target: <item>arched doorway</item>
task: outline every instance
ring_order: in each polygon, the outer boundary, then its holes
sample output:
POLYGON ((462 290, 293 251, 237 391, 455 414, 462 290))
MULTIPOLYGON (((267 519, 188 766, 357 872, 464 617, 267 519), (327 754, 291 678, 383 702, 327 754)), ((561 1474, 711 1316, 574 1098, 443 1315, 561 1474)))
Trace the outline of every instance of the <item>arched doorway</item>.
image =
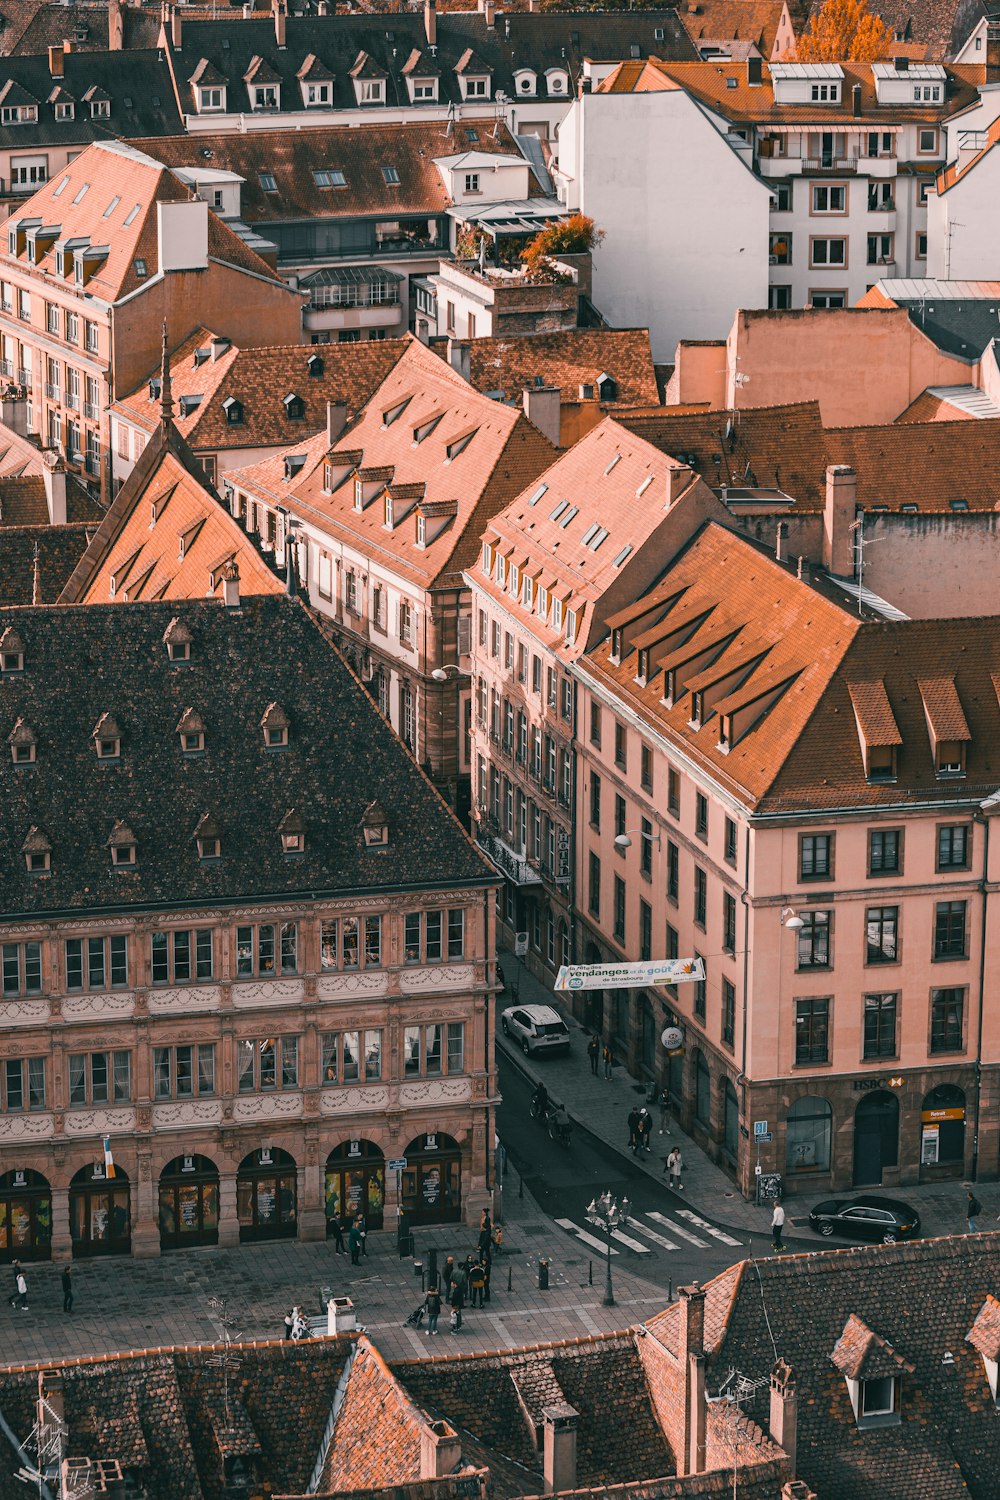
POLYGON ((382 1229, 385 1194, 385 1163, 383 1154, 379 1148, 367 1140, 354 1139, 337 1146, 327 1157, 325 1177, 325 1204, 328 1235, 333 1219, 350 1220, 362 1213, 368 1229, 382 1229))
POLYGON ((899 1103, 895 1095, 881 1089, 866 1094, 859 1103, 855 1112, 854 1141, 854 1186, 879 1186, 882 1182, 883 1170, 898 1165, 899 1103))
POLYGON ((455 1222, 461 1219, 461 1148, 451 1136, 439 1133, 429 1133, 412 1140, 403 1153, 407 1161, 407 1167, 402 1173, 402 1208, 407 1212, 411 1224, 455 1222))
POLYGON ((237 1209, 241 1243, 295 1237, 297 1232, 297 1196, 296 1165, 292 1156, 281 1148, 263 1147, 243 1158, 237 1176, 237 1209))
POLYGON ((15 1258, 24 1261, 50 1260, 52 1215, 50 1186, 44 1175, 29 1169, 15 1169, 0 1175, 0 1262, 8 1262, 15 1258))
POLYGON ((817 1096, 803 1096, 792 1105, 786 1117, 786 1170, 789 1175, 830 1170, 832 1129, 832 1109, 827 1099, 817 1096))
POLYGON ((219 1196, 219 1174, 212 1160, 199 1155, 175 1157, 162 1171, 159 1182, 159 1220, 161 1249, 181 1248, 199 1245, 216 1245, 218 1240, 219 1196))
POLYGON ((69 1197, 71 1237, 73 1258, 86 1258, 100 1255, 127 1254, 131 1251, 130 1191, 128 1176, 120 1166, 115 1165, 113 1177, 108 1177, 105 1163, 101 1161, 82 1168, 72 1178, 69 1197))
POLYGON ((928 1176, 933 1179, 944 1177, 961 1177, 964 1171, 965 1150, 966 1100, 964 1092, 953 1084, 941 1084, 924 1097, 921 1114, 921 1170, 928 1169, 928 1176))
POLYGON ((695 1101, 695 1117, 700 1124, 707 1129, 710 1125, 711 1113, 711 1080, 709 1066, 702 1051, 698 1050, 695 1056, 695 1072, 696 1076, 695 1101))
POLYGON ((726 1154, 735 1162, 738 1154, 739 1126, 739 1107, 735 1088, 730 1078, 726 1077, 722 1081, 721 1088, 723 1099, 723 1147, 726 1154))

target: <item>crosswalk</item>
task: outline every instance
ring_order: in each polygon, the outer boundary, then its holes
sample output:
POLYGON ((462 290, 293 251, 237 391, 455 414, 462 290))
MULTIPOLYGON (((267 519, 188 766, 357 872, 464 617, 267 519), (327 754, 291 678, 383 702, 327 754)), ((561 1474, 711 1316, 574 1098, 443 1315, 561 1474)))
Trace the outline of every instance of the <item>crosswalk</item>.
MULTIPOLYGON (((711 1239, 731 1247, 743 1247, 745 1243, 689 1209, 675 1209, 673 1216, 652 1210, 632 1215, 625 1228, 613 1231, 610 1255, 616 1256, 620 1253, 616 1246, 621 1245, 639 1257, 652 1255, 654 1245, 666 1251, 677 1251, 685 1247, 679 1242, 701 1249, 709 1249, 711 1239)), ((555 1223, 593 1250, 606 1254, 608 1249, 607 1243, 598 1230, 584 1227, 569 1218, 556 1218, 555 1223)))

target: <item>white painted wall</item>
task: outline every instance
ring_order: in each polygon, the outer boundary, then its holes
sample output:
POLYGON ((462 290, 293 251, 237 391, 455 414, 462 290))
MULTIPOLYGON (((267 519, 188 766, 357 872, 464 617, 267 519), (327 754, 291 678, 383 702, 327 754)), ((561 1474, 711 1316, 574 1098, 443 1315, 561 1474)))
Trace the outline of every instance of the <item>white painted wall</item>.
POLYGON ((991 150, 941 197, 931 193, 928 203, 928 258, 927 275, 935 279, 1000 281, 1000 151, 991 150))
POLYGON ((594 256, 593 301, 613 326, 649 326, 654 360, 671 361, 678 339, 725 338, 737 309, 767 306, 769 191, 747 168, 690 97, 678 90, 659 93, 585 95, 576 101, 559 129, 559 168, 566 204, 592 217, 606 237, 594 256))

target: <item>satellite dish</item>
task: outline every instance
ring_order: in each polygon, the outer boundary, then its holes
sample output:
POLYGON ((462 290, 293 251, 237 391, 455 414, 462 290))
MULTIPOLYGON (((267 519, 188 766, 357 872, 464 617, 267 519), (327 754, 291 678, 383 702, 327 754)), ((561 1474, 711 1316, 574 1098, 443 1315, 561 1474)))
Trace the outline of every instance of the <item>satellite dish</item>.
POLYGON ((675 1050, 681 1046, 683 1041, 683 1034, 680 1028, 674 1026, 665 1028, 661 1035, 661 1042, 665 1049, 669 1051, 675 1050))

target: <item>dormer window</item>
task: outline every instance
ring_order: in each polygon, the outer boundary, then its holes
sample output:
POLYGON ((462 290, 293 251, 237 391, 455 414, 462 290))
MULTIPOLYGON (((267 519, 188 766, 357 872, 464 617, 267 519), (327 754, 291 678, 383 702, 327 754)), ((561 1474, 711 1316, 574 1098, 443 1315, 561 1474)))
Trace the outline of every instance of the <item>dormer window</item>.
POLYGON ((191 636, 187 626, 175 616, 168 626, 163 637, 169 661, 176 664, 186 664, 190 662, 191 656, 191 636))
POLYGON ((54 107, 55 119, 58 121, 68 121, 74 119, 75 111, 75 103, 68 101, 61 101, 56 103, 54 107))
POLYGON ((36 760, 37 740, 34 732, 24 719, 19 717, 8 737, 8 743, 11 748, 11 754, 13 765, 20 766, 34 764, 36 760))
POLYGON ((114 823, 108 843, 110 848, 112 868, 127 869, 134 868, 137 863, 137 843, 132 831, 123 821, 119 820, 114 823))
POLYGON ((219 86, 199 89, 199 112, 223 111, 225 102, 225 90, 219 86))
POLYGON ((385 517, 384 522, 385 528, 391 531, 393 528, 393 499, 390 493, 386 493, 384 502, 385 508, 385 517))
POLYGON ((648 672, 649 653, 647 648, 643 648, 638 651, 637 656, 637 668, 635 680, 639 685, 645 685, 647 680, 648 672))
POLYGON ((856 1314, 852 1313, 848 1318, 840 1337, 831 1354, 832 1365, 845 1377, 858 1429, 898 1425, 901 1420, 901 1390, 903 1373, 914 1374, 914 1367, 890 1343, 875 1332, 856 1314))
POLYGON ((221 828, 213 817, 207 811, 201 817, 195 829, 194 835, 199 861, 212 861, 221 859, 221 828))
POLYGON ((619 664, 621 656, 622 642, 622 633, 621 628, 614 628, 611 634, 611 641, 610 660, 613 665, 619 664))
POLYGON ((228 425, 242 425, 244 421, 243 404, 234 397, 228 397, 221 403, 225 416, 228 425))
POLYGON ((51 845, 46 834, 36 825, 32 825, 22 845, 22 852, 25 856, 26 868, 31 876, 43 876, 51 872, 51 845))
POLYGON ((359 93, 359 102, 363 104, 368 103, 382 103, 384 98, 384 84, 382 80, 361 80, 358 85, 359 93))
POLYGON ((205 749, 205 727, 203 719, 194 709, 189 707, 183 713, 176 727, 176 731, 179 737, 182 753, 186 756, 201 755, 205 749))
POLYGON ((91 118, 98 119, 102 119, 109 118, 111 110, 109 100, 105 98, 95 98, 90 101, 91 118))
POLYGON ((561 69, 549 69, 546 74, 546 82, 548 93, 555 96, 565 97, 568 92, 568 75, 561 69))
POLYGON ((387 818, 383 809, 377 801, 373 801, 366 809, 362 821, 362 827, 365 845, 366 849, 377 849, 387 847, 389 840, 389 834, 387 818))
POLYGON ((272 702, 266 709, 261 721, 265 747, 269 750, 280 750, 288 747, 290 723, 287 715, 277 702, 272 702))
POLYGON ((110 713, 103 713, 95 726, 92 735, 98 761, 115 761, 121 758, 121 732, 116 721, 110 713))
POLYGON ((518 95, 529 96, 535 93, 537 86, 536 75, 533 71, 526 69, 517 69, 514 74, 515 88, 518 95))
POLYGON ((24 659, 25 653, 24 644, 19 635, 12 627, 8 626, 0 636, 0 673, 4 675, 23 672, 24 668, 24 659))
POLYGON ((322 356, 313 353, 307 360, 307 371, 310 378, 322 378, 324 374, 325 366, 322 356))
POLYGON ((363 483, 360 478, 356 478, 354 488, 354 509, 360 512, 363 508, 363 483))
POLYGON ((470 99, 489 98, 489 77, 464 77, 463 82, 465 93, 465 98, 470 99))
POLYGON ((305 822, 298 810, 293 808, 286 813, 278 828, 283 853, 287 855, 300 855, 304 853, 306 842, 306 831, 305 822))
POLYGON ((525 577, 523 581, 523 587, 522 602, 525 608, 531 611, 534 601, 534 579, 530 577, 525 577))
POLYGON ((270 84, 255 87, 252 92, 252 105, 255 110, 268 110, 277 109, 279 101, 279 87, 270 84))
POLYGON ((290 421, 303 421, 305 416, 305 404, 301 397, 294 393, 289 393, 283 400, 286 416, 290 421))

